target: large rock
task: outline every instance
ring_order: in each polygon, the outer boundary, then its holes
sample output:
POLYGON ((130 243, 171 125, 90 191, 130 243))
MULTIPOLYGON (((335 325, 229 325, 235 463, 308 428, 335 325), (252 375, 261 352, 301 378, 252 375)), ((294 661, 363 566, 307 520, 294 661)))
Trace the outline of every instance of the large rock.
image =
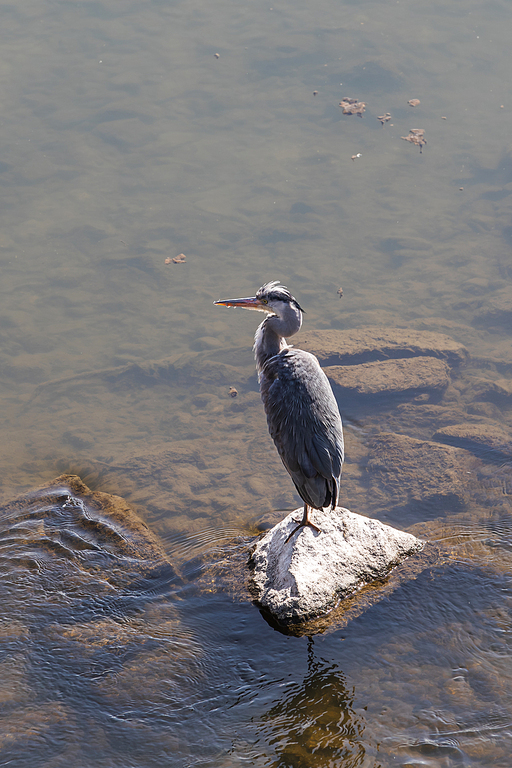
POLYGON ((50 605, 55 604, 59 616, 66 616, 67 623, 78 621, 79 612, 86 604, 93 613, 93 606, 105 615, 108 605, 121 605, 128 594, 134 601, 137 594, 144 605, 144 592, 178 581, 177 575, 156 538, 123 498, 108 493, 91 491, 78 476, 63 474, 43 488, 0 507, 0 518, 3 522, 2 534, 6 545, 4 554, 12 564, 18 558, 25 558, 25 567, 12 572, 6 569, 1 584, 2 589, 12 578, 20 591, 25 583, 28 590, 34 590, 34 597, 23 611, 28 618, 30 612, 50 613, 50 605), (44 568, 31 572, 30 562, 44 562, 44 568))
POLYGON ((497 424, 481 423, 463 423, 443 427, 434 434, 434 439, 450 445, 468 449, 479 455, 487 456, 491 458, 507 458, 512 457, 512 433, 508 430, 502 429, 497 424))
POLYGON ((304 622, 327 613, 342 599, 356 592, 360 587, 384 576, 407 556, 422 549, 423 543, 412 535, 392 528, 373 519, 366 518, 342 508, 332 511, 312 511, 314 521, 323 531, 318 533, 309 527, 303 528, 287 542, 287 538, 296 524, 297 514, 302 515, 302 509, 290 514, 265 535, 257 544, 251 556, 251 564, 253 568, 252 581, 257 602, 282 625, 304 622))
POLYGON ((417 439, 393 433, 381 433, 369 439, 369 456, 366 468, 369 482, 369 498, 371 503, 380 508, 385 519, 415 522, 414 518, 431 519, 444 515, 448 511, 454 513, 464 510, 471 494, 471 481, 475 468, 475 459, 463 449, 444 445, 431 441, 417 439))
POLYGON ((509 379, 499 378, 495 380, 479 378, 481 379, 474 379, 471 385, 466 392, 466 396, 476 402, 490 402, 499 405, 508 405, 512 399, 512 383, 509 379))
POLYGON ((149 764, 132 756, 143 753, 140 743, 151 741, 155 764, 165 764, 167 755, 179 752, 175 735, 166 723, 159 727, 154 714, 171 700, 177 711, 189 705, 194 684, 203 695, 203 651, 189 627, 182 627, 173 592, 180 581, 159 541, 122 497, 92 491, 76 476, 62 475, 47 486, 0 506, 2 550, 0 658, 1 662, 0 697, 0 747, 3 765, 36 766, 149 764), (136 728, 130 715, 137 712, 136 728))
POLYGON ((322 365, 352 365, 380 360, 425 356, 445 360, 452 366, 460 364, 469 356, 465 347, 442 333, 393 328, 368 328, 345 330, 319 330, 302 332, 296 343, 297 346, 316 355, 322 365))
POLYGON ((446 388, 450 381, 448 365, 441 360, 430 357, 418 357, 414 358, 393 360, 355 365, 339 366, 328 366, 323 369, 331 381, 345 392, 357 395, 373 395, 377 394, 398 395, 407 395, 411 396, 423 393, 434 394, 441 394, 446 388))
POLYGON ((475 319, 478 324, 499 325, 507 325, 509 328, 512 321, 512 287, 508 286, 495 292, 490 298, 486 298, 485 302, 480 310, 477 314, 475 319))

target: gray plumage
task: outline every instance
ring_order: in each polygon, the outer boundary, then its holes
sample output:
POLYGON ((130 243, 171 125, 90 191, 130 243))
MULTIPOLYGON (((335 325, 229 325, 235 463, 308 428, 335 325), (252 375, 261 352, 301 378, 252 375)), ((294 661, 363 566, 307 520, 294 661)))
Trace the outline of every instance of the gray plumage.
POLYGON ((283 463, 304 503, 304 516, 299 526, 308 524, 316 528, 308 519, 308 507, 319 509, 330 506, 333 510, 337 504, 344 453, 342 425, 338 407, 328 380, 314 355, 287 345, 286 339, 294 335, 301 327, 303 310, 287 288, 274 281, 261 286, 255 297, 214 302, 218 304, 270 312, 255 333, 254 350, 262 398, 267 418, 268 427, 283 463))

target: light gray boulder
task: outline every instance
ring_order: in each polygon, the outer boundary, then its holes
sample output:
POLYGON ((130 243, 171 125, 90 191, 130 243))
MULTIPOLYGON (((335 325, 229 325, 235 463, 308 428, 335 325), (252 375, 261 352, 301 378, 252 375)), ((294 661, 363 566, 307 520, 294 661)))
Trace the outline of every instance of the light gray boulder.
POLYGON ((327 613, 335 607, 340 600, 354 593, 364 585, 386 576, 392 568, 410 555, 421 550, 424 543, 412 535, 398 530, 373 519, 367 518, 339 507, 334 510, 312 511, 312 521, 322 529, 320 534, 310 527, 301 528, 287 543, 287 538, 302 515, 301 509, 291 513, 267 533, 256 545, 251 555, 253 592, 259 605, 271 614, 278 623, 286 625, 307 621, 327 613))

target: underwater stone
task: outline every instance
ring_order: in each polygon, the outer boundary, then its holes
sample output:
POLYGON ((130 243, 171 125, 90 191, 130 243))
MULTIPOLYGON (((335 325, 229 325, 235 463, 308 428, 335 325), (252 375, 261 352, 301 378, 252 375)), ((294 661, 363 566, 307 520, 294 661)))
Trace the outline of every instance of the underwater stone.
POLYGON ((327 613, 335 607, 340 600, 351 595, 363 586, 386 576, 390 570, 410 555, 422 549, 424 543, 412 535, 339 507, 334 510, 312 510, 310 514, 315 524, 321 528, 321 534, 310 527, 301 528, 287 543, 287 538, 296 526, 296 518, 302 517, 302 509, 291 513, 267 533, 256 545, 251 555, 250 563, 253 568, 252 585, 259 605, 283 625, 303 622, 327 613))
POLYGON ((359 329, 343 330, 316 330, 303 332, 295 345, 316 355, 322 365, 352 365, 380 360, 398 359, 422 356, 432 357, 444 360, 451 366, 458 366, 467 359, 468 353, 465 347, 448 336, 441 333, 409 329, 368 327, 359 329))
POLYGON ((507 287, 497 291, 490 297, 486 299, 475 318, 477 324, 499 325, 504 324, 509 326, 512 321, 512 288, 508 285, 507 287))
POLYGON ((426 356, 413 358, 381 361, 356 365, 336 366, 328 366, 323 369, 330 381, 346 393, 357 395, 374 395, 378 394, 415 396, 421 393, 432 394, 440 394, 446 389, 450 382, 449 369, 446 363, 438 359, 426 356))
POLYGON ((426 440, 420 440, 399 434, 382 432, 371 437, 368 442, 369 454, 366 467, 369 484, 368 492, 371 503, 381 507, 383 516, 389 520, 406 518, 411 522, 414 517, 424 520, 463 510, 472 494, 477 461, 467 450, 426 440))
POLYGON ((512 457, 512 432, 501 428, 494 423, 462 423, 464 424, 449 425, 442 428, 434 434, 433 439, 454 446, 465 448, 475 453, 490 457, 494 454, 504 457, 512 457))

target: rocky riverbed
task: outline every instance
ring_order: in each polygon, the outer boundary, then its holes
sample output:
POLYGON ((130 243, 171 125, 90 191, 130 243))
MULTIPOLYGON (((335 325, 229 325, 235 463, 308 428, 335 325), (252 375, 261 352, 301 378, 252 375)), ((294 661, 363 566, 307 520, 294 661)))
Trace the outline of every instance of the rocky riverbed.
MULTIPOLYGON (((176 560, 188 564, 216 543, 220 556, 206 567, 208 588, 227 588, 240 596, 246 594, 243 557, 236 541, 250 543, 259 531, 266 530, 297 506, 297 497, 268 436, 250 349, 198 353, 112 368, 52 381, 37 388, 18 419, 35 424, 40 435, 52 420, 55 407, 67 403, 69 414, 62 428, 76 460, 59 459, 59 449, 52 449, 52 429, 48 429, 44 449, 35 438, 29 450, 40 457, 31 469, 47 476, 50 469, 78 473, 89 482, 125 497, 150 523, 152 531, 166 540, 183 541, 175 553, 176 560), (128 426, 131 412, 142 413, 145 419, 132 429, 132 439, 121 446, 115 436, 128 426), (173 440, 164 436, 172 423, 173 440), (192 396, 188 385, 195 382, 192 396)), ((473 360, 465 346, 443 333, 388 328, 380 330, 373 327, 354 330, 303 332, 297 340, 299 346, 316 352, 330 377, 344 421, 347 447, 340 506, 430 539, 459 515, 479 515, 480 500, 495 509, 508 508, 509 468, 502 460, 510 455, 512 429, 507 418, 512 386, 506 359, 473 360)), ((63 436, 55 435, 55 444, 60 444, 63 436)))

